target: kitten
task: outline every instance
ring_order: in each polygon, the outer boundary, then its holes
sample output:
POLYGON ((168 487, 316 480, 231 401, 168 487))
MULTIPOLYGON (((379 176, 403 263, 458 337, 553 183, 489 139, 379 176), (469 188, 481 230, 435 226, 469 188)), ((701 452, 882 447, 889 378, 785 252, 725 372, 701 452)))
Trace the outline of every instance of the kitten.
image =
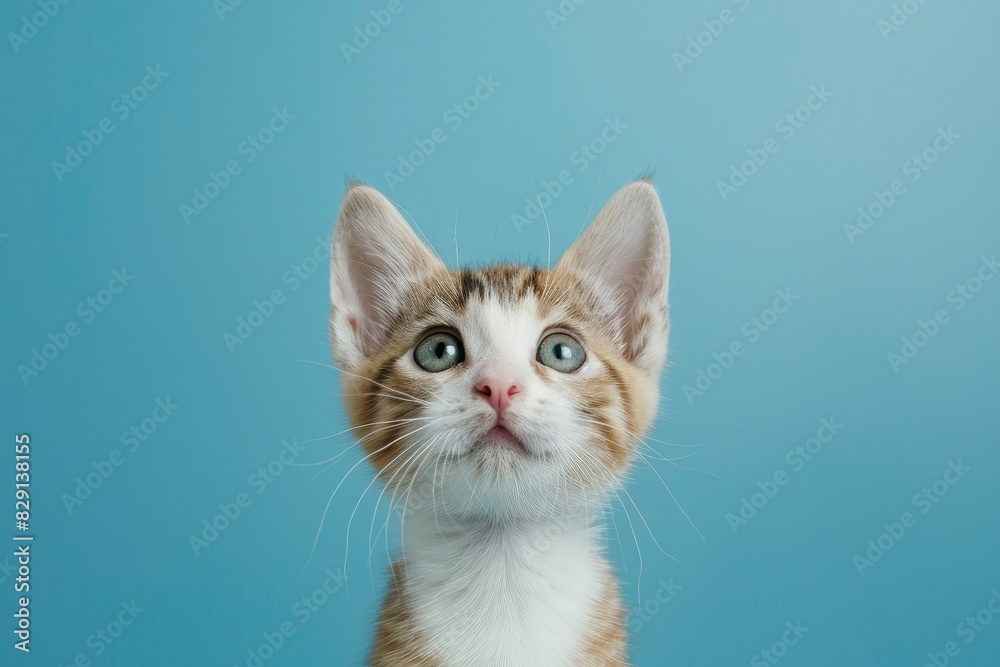
POLYGON ((376 190, 356 183, 347 190, 332 241, 330 332, 350 422, 376 472, 403 509, 403 547, 380 618, 370 664, 374 667, 622 667, 628 665, 622 603, 610 565, 603 554, 603 535, 597 519, 656 414, 659 376, 667 351, 668 230, 655 188, 644 179, 621 188, 553 270, 514 265, 451 271, 421 242, 390 202, 376 190))

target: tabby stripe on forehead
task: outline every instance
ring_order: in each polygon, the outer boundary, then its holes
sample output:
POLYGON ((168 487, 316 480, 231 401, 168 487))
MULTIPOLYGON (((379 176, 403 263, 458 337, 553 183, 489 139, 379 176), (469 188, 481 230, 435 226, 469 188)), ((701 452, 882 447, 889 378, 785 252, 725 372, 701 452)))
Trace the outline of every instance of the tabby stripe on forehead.
POLYGON ((475 273, 464 271, 461 275, 461 301, 459 305, 464 306, 473 293, 476 293, 481 300, 485 297, 486 286, 482 279, 475 273))
POLYGON ((529 271, 522 276, 522 281, 517 291, 517 298, 522 299, 531 291, 537 294, 540 293, 539 277, 543 271, 537 267, 531 267, 529 271))

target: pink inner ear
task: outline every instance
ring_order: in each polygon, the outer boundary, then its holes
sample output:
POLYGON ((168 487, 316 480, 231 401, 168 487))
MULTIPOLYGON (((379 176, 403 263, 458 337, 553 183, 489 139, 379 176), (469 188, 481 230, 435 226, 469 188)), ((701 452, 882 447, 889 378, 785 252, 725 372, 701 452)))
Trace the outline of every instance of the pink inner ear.
POLYGON ((669 270, 669 242, 666 224, 657 193, 650 183, 642 181, 627 185, 616 193, 582 236, 565 255, 558 268, 567 269, 595 288, 609 313, 613 313, 629 356, 639 355, 648 342, 657 338, 653 329, 666 330, 666 293, 669 270))
POLYGON ((333 319, 341 322, 345 330, 349 330, 355 346, 362 356, 368 356, 382 345, 389 334, 388 328, 394 316, 406 308, 407 299, 411 298, 415 283, 423 282, 432 273, 445 269, 435 255, 426 248, 388 199, 372 188, 360 184, 350 187, 343 204, 334 230, 332 269, 336 292, 333 305, 333 319))

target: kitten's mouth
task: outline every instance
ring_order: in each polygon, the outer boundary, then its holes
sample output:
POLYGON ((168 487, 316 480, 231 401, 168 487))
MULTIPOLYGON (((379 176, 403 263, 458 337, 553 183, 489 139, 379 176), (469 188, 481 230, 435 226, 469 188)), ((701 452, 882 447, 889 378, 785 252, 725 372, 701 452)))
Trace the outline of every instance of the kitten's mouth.
POLYGON ((485 448, 500 450, 511 450, 519 453, 528 454, 528 450, 522 442, 510 431, 502 425, 497 424, 480 437, 473 446, 473 450, 485 448))

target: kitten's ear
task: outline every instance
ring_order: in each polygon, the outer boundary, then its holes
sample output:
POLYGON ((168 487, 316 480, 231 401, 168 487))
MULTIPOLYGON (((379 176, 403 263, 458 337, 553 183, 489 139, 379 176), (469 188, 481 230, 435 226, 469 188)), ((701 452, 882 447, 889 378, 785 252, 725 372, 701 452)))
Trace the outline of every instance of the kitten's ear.
POLYGON ((641 180, 626 185, 615 194, 586 231, 564 255, 557 266, 557 270, 574 274, 597 294, 603 310, 610 318, 622 343, 627 358, 652 375, 659 373, 666 355, 668 325, 667 300, 669 269, 669 237, 665 217, 655 188, 649 181, 641 180))
POLYGON ((437 257, 426 248, 389 200, 373 188, 354 183, 346 194, 337 219, 332 241, 330 290, 332 306, 330 328, 335 357, 348 371, 354 371, 362 360, 384 345, 389 335, 394 318, 406 310, 416 290, 427 289, 423 286, 428 277, 447 270, 437 257))

